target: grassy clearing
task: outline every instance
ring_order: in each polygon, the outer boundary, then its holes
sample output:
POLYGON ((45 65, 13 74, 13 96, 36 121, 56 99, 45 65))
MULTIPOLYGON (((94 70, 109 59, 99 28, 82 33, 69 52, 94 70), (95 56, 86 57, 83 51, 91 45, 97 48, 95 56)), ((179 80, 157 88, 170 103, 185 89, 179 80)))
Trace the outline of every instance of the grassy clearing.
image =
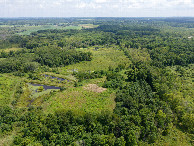
POLYGON ((96 28, 100 25, 87 24, 80 24, 82 25, 78 25, 81 26, 83 28, 96 28))
POLYGON ((112 111, 114 106, 114 101, 113 99, 115 98, 113 94, 109 94, 111 93, 109 91, 105 91, 101 93, 96 93, 91 91, 85 90, 83 90, 83 87, 78 87, 80 88, 70 88, 62 92, 57 93, 55 97, 51 98, 46 102, 43 105, 44 110, 48 112, 52 112, 57 110, 60 109, 71 110, 75 112, 79 112, 82 113, 87 112, 98 113, 102 111, 103 110, 107 110, 112 111))
POLYGON ((0 58, 0 61, 2 61, 7 58, 0 58))
POLYGON ((22 35, 30 35, 30 33, 35 32, 39 30, 53 29, 57 29, 53 26, 48 26, 50 25, 46 26, 28 26, 20 27, 19 30, 22 31, 17 34, 22 35))
POLYGON ((62 29, 76 29, 81 30, 83 28, 80 26, 67 26, 62 29))
POLYGON ((23 35, 30 35, 30 33, 35 32, 39 30, 55 29, 74 29, 81 30, 83 28, 94 28, 98 26, 91 24, 85 24, 83 25, 73 26, 75 25, 66 26, 50 25, 41 25, 37 26, 21 25, 14 26, 12 25, 0 25, 0 29, 10 28, 14 28, 14 29, 16 33, 16 34, 23 35))
POLYGON ((22 107, 27 107, 32 99, 30 98, 31 92, 27 85, 26 84, 23 88, 23 92, 24 91, 20 97, 17 103, 17 107, 21 108, 22 107))
POLYGON ((27 80, 27 82, 35 84, 38 84, 52 86, 61 87, 65 86, 68 87, 73 85, 73 81, 68 82, 67 80, 61 81, 56 79, 52 79, 44 77, 43 77, 39 80, 27 80))
POLYGON ((7 28, 14 27, 13 25, 0 25, 0 28, 6 28, 9 27, 7 28))
POLYGON ((0 105, 6 105, 11 104, 9 103, 13 100, 15 91, 16 89, 17 84, 19 81, 17 78, 6 75, 0 74, 0 105))
POLYGON ((84 112, 98 113, 102 111, 102 110, 106 110, 113 111, 114 107, 115 107, 115 103, 114 98, 115 100, 115 94, 110 90, 103 91, 102 93, 99 93, 88 90, 83 87, 87 86, 89 84, 96 84, 100 85, 100 83, 102 83, 104 79, 95 79, 91 80, 88 80, 84 82, 83 81, 83 86, 75 87, 71 87, 61 92, 57 92, 54 94, 50 96, 50 95, 39 98, 32 103, 37 106, 42 105, 43 109, 47 113, 53 112, 57 110, 62 109, 67 111, 70 110, 77 113, 86 113, 84 112))
POLYGON ((29 26, 19 27, 19 31, 21 31, 17 34, 22 35, 30 35, 30 33, 35 32, 39 30, 55 29, 80 29, 83 27, 79 26, 67 26, 65 27, 53 25, 45 25, 41 26, 29 26))
POLYGON ((64 67, 58 69, 60 73, 64 74, 69 71, 72 72, 72 70, 83 71, 93 71, 104 70, 108 70, 109 66, 115 68, 120 64, 124 64, 127 66, 132 62, 124 55, 123 51, 117 50, 118 49, 108 48, 102 48, 97 50, 97 51, 93 48, 89 48, 91 49, 78 49, 84 51, 88 51, 92 52, 93 56, 92 60, 90 61, 85 61, 71 65, 64 67))
MULTIPOLYGON (((109 66, 116 68, 120 64, 125 64, 126 66, 131 63, 128 58, 124 55, 123 51, 118 50, 113 48, 103 48, 96 50, 93 48, 89 49, 79 49, 79 50, 92 52, 93 56, 92 61, 87 61, 67 66, 68 67, 58 68, 59 74, 49 72, 41 73, 42 75, 46 74, 52 76, 58 77, 71 80, 71 82, 64 81, 60 82, 56 79, 45 78, 43 75, 40 80, 26 80, 26 82, 30 82, 47 85, 64 87, 64 85, 67 89, 63 91, 58 92, 47 90, 40 92, 35 91, 39 88, 29 85, 23 86, 23 92, 17 103, 16 107, 26 107, 30 104, 36 106, 42 106, 45 113, 49 113, 60 109, 67 110, 65 111, 71 110, 78 113, 83 113, 87 112, 98 113, 102 111, 102 110, 106 110, 113 111, 115 104, 115 95, 113 91, 109 89, 104 91, 100 93, 89 90, 84 88, 91 84, 95 84, 101 87, 105 79, 106 78, 101 78, 81 81, 82 86, 77 87, 73 87, 73 82, 74 84, 75 78, 71 74, 73 69, 80 71, 108 70, 109 66)), ((6 96, 10 98, 10 95, 6 96)))
POLYGON ((4 51, 4 52, 17 51, 23 49, 21 48, 8 48, 4 49, 0 49, 0 52, 4 51))
MULTIPOLYGON (((23 92, 17 103, 17 107, 26 107, 30 104, 38 99, 41 99, 45 97, 46 96, 50 96, 51 92, 55 91, 59 91, 59 89, 51 89, 43 90, 39 92, 35 92, 39 89, 40 86, 34 86, 30 84, 26 84, 23 88, 23 92)), ((39 80, 32 80, 26 79, 25 82, 30 83, 45 85, 51 86, 62 87, 67 87, 65 88, 72 87, 73 85, 73 81, 71 80, 69 80, 69 82, 66 80, 62 81, 55 79, 57 78, 53 79, 48 77, 44 77, 43 74, 45 74, 49 75, 66 79, 70 79, 68 78, 66 78, 66 76, 53 73, 47 72, 40 74, 40 78, 39 80), (42 77, 41 75, 42 74, 42 77)), ((41 104, 38 105, 41 106, 41 104)))
MULTIPOLYGON (((113 111, 113 110, 115 106, 115 94, 109 89, 100 93, 95 92, 90 90, 86 90, 88 89, 84 88, 91 84, 95 84, 99 86, 99 87, 102 86, 103 82, 104 82, 105 78, 96 79, 86 80, 85 80, 81 82, 83 86, 75 87, 69 87, 65 90, 62 92, 58 92, 54 95, 52 96, 48 96, 46 101, 42 98, 38 98, 37 100, 32 103, 35 105, 42 105, 44 111, 48 113, 53 112, 59 109, 68 110, 66 111, 70 110, 79 113, 83 113, 87 112, 98 113, 102 111, 102 110, 106 110, 113 111)), ((93 56, 93 57, 92 61, 86 61, 67 66, 66 67, 58 68, 59 73, 64 75, 71 74, 73 69, 75 69, 79 71, 85 71, 104 70, 108 70, 110 65, 112 68, 116 68, 119 64, 125 64, 127 67, 131 63, 129 59, 124 55, 123 51, 111 48, 103 48, 96 50, 93 48, 89 48, 91 49, 77 49, 83 51, 88 51, 92 52, 93 56)))

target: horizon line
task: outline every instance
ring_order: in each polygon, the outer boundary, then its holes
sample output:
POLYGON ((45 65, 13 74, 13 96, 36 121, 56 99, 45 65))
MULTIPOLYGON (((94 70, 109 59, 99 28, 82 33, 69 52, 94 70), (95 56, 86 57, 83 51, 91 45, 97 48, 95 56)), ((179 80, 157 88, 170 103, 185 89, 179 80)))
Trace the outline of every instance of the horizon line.
POLYGON ((23 17, 0 17, 0 19, 3 18, 194 18, 194 16, 142 16, 144 17, 140 16, 132 16, 128 17, 120 16, 99 16, 95 17, 87 16, 89 17, 83 16, 84 17, 80 16, 72 16, 68 17, 54 16, 49 17, 51 16, 40 16, 42 17, 38 16, 27 16, 29 17, 23 16, 25 17, 21 16, 23 17))

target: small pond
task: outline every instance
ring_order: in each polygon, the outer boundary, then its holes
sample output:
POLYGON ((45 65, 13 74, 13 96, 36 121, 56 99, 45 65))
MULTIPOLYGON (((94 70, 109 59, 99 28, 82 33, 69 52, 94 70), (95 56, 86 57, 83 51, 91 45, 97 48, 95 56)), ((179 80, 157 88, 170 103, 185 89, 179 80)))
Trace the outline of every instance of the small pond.
POLYGON ((49 75, 43 74, 44 76, 52 79, 56 79, 62 81, 67 80, 67 82, 71 82, 69 80, 57 77, 54 77, 49 75))
MULTIPOLYGON (((39 84, 35 84, 31 83, 30 85, 35 86, 43 86, 44 90, 53 89, 62 89, 60 87, 52 86, 43 85, 39 84)), ((37 92, 37 91, 36 90, 36 92, 37 92)))

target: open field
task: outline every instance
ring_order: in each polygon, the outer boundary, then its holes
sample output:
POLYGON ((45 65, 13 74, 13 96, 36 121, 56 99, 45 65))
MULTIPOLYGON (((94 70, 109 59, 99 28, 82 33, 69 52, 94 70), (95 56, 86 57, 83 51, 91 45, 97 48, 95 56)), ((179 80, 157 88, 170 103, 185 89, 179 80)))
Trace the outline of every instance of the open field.
POLYGON ((98 25, 88 24, 82 24, 78 26, 81 26, 83 28, 94 28, 98 27, 98 25))
POLYGON ((107 90, 100 93, 96 92, 86 89, 85 88, 88 84, 92 83, 97 85, 98 84, 104 80, 105 79, 93 79, 95 80, 90 80, 84 83, 83 82, 83 86, 77 87, 71 87, 61 92, 55 92, 57 93, 49 97, 49 95, 42 98, 38 98, 31 104, 38 106, 42 105, 43 108, 45 112, 50 113, 54 112, 54 111, 62 109, 67 111, 70 110, 80 114, 83 113, 87 112, 92 113, 99 113, 104 110, 107 110, 113 112, 114 106, 115 108, 115 103, 114 98, 115 100, 115 94, 111 90, 107 90))
MULTIPOLYGON (((52 113, 56 111, 61 109, 66 111, 70 110, 75 112, 76 113, 87 113, 85 112, 94 113, 99 113, 102 111, 107 110, 112 112, 115 107, 115 92, 110 89, 102 88, 100 87, 105 80, 105 78, 96 78, 98 79, 84 80, 81 84, 81 86, 75 87, 73 87, 72 82, 62 83, 57 83, 56 80, 50 85, 61 86, 65 87, 67 88, 63 91, 57 90, 44 90, 40 92, 36 92, 36 89, 37 91, 39 87, 37 86, 33 86, 29 84, 26 84, 23 88, 23 93, 19 99, 17 105, 17 107, 26 107, 30 105, 32 105, 36 107, 38 106, 42 106, 44 110, 45 113, 52 113), (88 86, 95 85, 95 90, 91 89, 93 88, 88 88, 88 86), (96 90, 98 87, 98 91, 96 90)), ((49 85, 49 83, 51 79, 46 78, 45 80, 39 81, 33 81, 36 83, 49 85)), ((50 75, 54 75, 55 74, 50 73, 50 75)), ((29 82, 33 82, 31 81, 29 80, 29 82)))
POLYGON ((17 51, 23 49, 21 48, 8 48, 4 49, 0 49, 0 52, 4 51, 4 52, 17 51))
MULTIPOLYGON (((65 26, 49 25, 45 25, 33 26, 23 25, 19 26, 5 25, 0 25, 0 28, 13 28, 15 30, 16 34, 23 35, 30 35, 30 33, 35 32, 39 30, 55 29, 64 29, 62 30, 69 29, 78 29, 78 30, 82 29, 82 26, 81 25, 77 26, 69 25, 71 26, 65 26)), ((90 25, 86 25, 86 27, 93 28, 97 26, 90 25)))
POLYGON ((68 72, 72 72, 72 70, 81 71, 92 71, 107 70, 110 68, 108 67, 116 68, 119 64, 123 64, 127 66, 130 65, 130 60, 124 55, 123 51, 117 50, 118 49, 108 48, 102 48, 98 50, 93 49, 95 48, 90 48, 88 49, 80 49, 78 50, 87 51, 85 52, 90 51, 93 55, 93 57, 91 61, 85 61, 71 65, 64 67, 58 69, 60 73, 66 74, 64 73, 68 72))
POLYGON ((14 95, 16 91, 16 87, 17 87, 19 81, 18 78, 13 77, 6 75, 4 75, 0 74, 0 105, 9 105, 14 98, 14 95))
POLYGON ((18 33, 18 34, 23 35, 30 35, 30 33, 35 32, 39 30, 55 29, 81 29, 81 27, 79 26, 66 26, 66 27, 51 25, 47 25, 43 26, 32 26, 22 27, 21 26, 20 31, 23 31, 18 33))

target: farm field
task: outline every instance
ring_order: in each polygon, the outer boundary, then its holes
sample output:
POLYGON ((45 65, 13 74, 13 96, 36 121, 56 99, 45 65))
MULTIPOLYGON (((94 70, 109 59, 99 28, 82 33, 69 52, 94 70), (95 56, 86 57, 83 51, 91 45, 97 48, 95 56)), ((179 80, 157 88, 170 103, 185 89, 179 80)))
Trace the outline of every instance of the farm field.
MULTIPOLYGON (((16 33, 16 34, 23 35, 29 35, 33 32, 37 32, 39 30, 55 29, 59 29, 64 30, 73 29, 78 30, 82 29, 82 26, 63 26, 49 25, 33 26, 27 26, 23 25, 19 26, 5 25, 0 25, 0 29, 3 28, 14 28, 14 29, 16 33)), ((94 27, 89 27, 92 28, 94 27)))
POLYGON ((19 28, 19 31, 21 31, 17 34, 22 35, 30 35, 30 33, 35 32, 39 30, 56 29, 63 29, 61 30, 65 29, 63 30, 68 29, 81 29, 81 27, 77 26, 68 26, 64 27, 58 26, 48 25, 44 25, 46 26, 30 26, 19 28))
POLYGON ((81 28, 87 28, 85 29, 90 28, 97 28, 98 26, 99 25, 87 24, 80 24, 79 26, 83 27, 81 28))

